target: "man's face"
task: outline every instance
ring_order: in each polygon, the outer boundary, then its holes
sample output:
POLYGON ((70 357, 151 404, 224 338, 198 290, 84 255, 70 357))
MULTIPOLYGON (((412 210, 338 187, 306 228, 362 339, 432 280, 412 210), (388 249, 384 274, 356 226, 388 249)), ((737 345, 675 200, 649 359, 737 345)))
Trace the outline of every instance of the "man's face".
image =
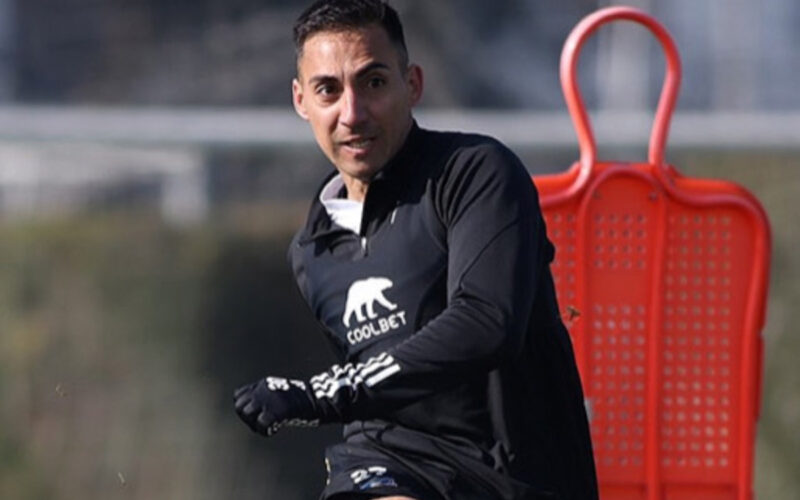
POLYGON ((319 146, 343 176, 366 182, 393 157, 402 145, 412 124, 411 109, 421 97, 422 77, 420 67, 401 68, 399 53, 384 30, 377 24, 356 30, 316 33, 306 40, 298 64, 298 76, 292 84, 294 106, 298 114, 309 122, 319 146))

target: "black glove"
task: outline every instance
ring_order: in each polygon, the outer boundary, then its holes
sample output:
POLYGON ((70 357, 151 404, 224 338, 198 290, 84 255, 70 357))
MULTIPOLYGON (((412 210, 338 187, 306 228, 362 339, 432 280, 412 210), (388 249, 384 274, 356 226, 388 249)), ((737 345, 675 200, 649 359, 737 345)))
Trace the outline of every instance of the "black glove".
POLYGON ((319 425, 320 421, 313 396, 304 381, 273 377, 267 377, 254 383, 241 387, 234 392, 234 400, 236 411, 241 419, 255 432, 267 436, 271 436, 284 426, 313 427, 319 425))

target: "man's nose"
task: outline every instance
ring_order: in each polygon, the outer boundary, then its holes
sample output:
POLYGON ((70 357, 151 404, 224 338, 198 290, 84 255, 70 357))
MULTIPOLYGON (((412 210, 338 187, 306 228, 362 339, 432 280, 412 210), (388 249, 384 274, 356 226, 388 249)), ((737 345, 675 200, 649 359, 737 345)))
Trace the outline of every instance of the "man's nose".
POLYGON ((340 123, 351 128, 356 126, 363 122, 367 116, 366 103, 364 97, 359 95, 355 89, 346 89, 342 97, 342 107, 340 115, 340 123))

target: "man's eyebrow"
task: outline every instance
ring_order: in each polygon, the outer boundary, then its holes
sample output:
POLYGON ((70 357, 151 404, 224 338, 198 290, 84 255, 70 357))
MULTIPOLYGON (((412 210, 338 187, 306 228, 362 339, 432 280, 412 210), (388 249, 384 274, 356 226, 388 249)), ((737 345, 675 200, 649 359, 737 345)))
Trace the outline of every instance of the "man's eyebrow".
POLYGON ((336 81, 336 77, 329 75, 317 75, 309 79, 309 84, 313 85, 318 83, 336 81))
POLYGON ((381 69, 390 70, 390 68, 387 64, 380 62, 376 61, 369 64, 360 70, 356 74, 358 78, 372 71, 377 69, 381 69))
MULTIPOLYGON (((361 77, 370 72, 376 70, 390 70, 391 68, 386 64, 381 62, 375 61, 358 70, 356 74, 357 78, 361 77)), ((338 81, 337 77, 330 75, 323 75, 315 75, 309 79, 309 84, 313 85, 324 82, 334 82, 338 81)))

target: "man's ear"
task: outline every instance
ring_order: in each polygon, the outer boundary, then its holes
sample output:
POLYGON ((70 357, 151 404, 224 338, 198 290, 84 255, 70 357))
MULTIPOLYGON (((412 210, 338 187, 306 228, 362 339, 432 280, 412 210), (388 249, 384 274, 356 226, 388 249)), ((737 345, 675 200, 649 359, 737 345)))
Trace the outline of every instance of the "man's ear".
POLYGON ((409 100, 412 107, 418 103, 422 97, 424 84, 424 81, 422 69, 418 64, 410 64, 406 74, 406 80, 409 90, 409 100))
POLYGON ((308 120, 308 114, 305 108, 303 88, 296 77, 292 82, 292 86, 293 104, 296 112, 303 120, 308 120))

